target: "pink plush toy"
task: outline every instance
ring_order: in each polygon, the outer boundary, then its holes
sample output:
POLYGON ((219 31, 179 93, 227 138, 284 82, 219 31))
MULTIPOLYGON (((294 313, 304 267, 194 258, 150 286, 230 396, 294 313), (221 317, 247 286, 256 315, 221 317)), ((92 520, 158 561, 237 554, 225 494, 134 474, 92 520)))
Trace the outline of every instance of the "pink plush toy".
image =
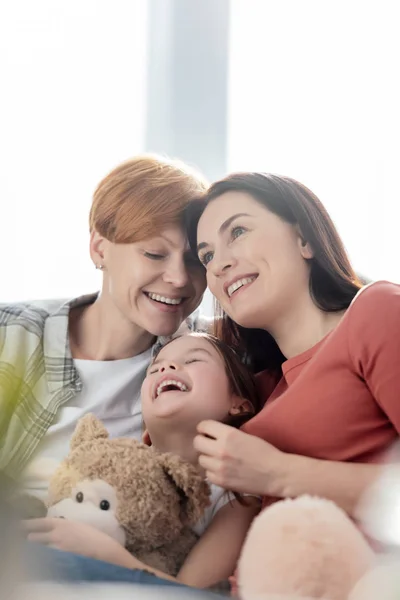
MULTIPOLYGON (((293 500, 283 500, 264 510, 254 521, 244 544, 238 567, 238 587, 241 600, 341 600, 347 600, 358 582, 375 565, 376 557, 362 535, 347 515, 332 502, 323 499, 306 496, 293 500)), ((357 600, 363 599, 357 593, 357 600)))

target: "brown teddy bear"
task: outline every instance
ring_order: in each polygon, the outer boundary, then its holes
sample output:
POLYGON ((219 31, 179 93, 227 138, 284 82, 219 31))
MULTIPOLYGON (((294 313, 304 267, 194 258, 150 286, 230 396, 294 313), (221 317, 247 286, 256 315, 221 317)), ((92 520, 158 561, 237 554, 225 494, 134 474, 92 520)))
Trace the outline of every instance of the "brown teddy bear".
POLYGON ((48 516, 84 522, 98 528, 123 544, 133 555, 146 564, 172 575, 176 575, 198 537, 191 528, 201 517, 209 502, 210 489, 198 469, 175 455, 158 452, 153 448, 128 438, 110 439, 107 431, 97 418, 89 413, 79 421, 70 443, 70 452, 55 471, 49 482, 48 507, 48 516))

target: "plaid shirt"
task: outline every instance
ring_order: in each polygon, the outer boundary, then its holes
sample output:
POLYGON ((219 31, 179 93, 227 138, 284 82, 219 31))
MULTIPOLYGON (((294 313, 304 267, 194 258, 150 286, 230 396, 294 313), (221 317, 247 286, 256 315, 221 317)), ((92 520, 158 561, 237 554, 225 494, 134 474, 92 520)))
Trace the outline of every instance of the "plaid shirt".
MULTIPOLYGON (((5 305, 0 305, 0 471, 13 478, 17 477, 26 466, 47 430, 54 423, 59 407, 69 401, 82 390, 82 382, 75 367, 70 349, 68 333, 68 319, 71 308, 92 303, 97 297, 97 293, 66 301, 51 300, 5 305)), ((188 318, 183 326, 191 329, 198 328, 196 318, 188 318)), ((157 349, 169 338, 158 338, 153 350, 157 349)))

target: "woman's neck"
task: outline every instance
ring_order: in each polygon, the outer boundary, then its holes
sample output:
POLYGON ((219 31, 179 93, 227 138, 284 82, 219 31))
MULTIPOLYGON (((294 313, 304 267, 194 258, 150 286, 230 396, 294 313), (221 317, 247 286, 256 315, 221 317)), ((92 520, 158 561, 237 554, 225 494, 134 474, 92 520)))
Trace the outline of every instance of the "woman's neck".
POLYGON ((324 312, 316 306, 308 294, 303 302, 297 301, 293 310, 287 312, 271 327, 268 330, 274 338, 284 356, 288 359, 292 358, 308 350, 318 343, 338 325, 346 311, 334 312, 324 312))
POLYGON ((74 358, 103 361, 123 359, 136 356, 150 348, 155 339, 153 335, 134 324, 127 321, 111 302, 107 302, 106 298, 100 295, 93 304, 71 310, 69 321, 69 333, 71 353, 74 358))

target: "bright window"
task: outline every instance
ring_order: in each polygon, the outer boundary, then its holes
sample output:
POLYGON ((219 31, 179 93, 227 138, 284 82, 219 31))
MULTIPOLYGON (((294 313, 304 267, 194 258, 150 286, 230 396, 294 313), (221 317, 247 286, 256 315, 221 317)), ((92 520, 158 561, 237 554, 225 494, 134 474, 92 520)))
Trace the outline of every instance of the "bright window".
POLYGON ((400 48, 400 38, 398 34, 398 4, 389 0, 338 0, 331 2, 316 0, 232 0, 231 50, 230 55, 229 170, 262 170, 292 176, 311 188, 320 198, 333 217, 357 270, 373 278, 387 278, 400 281, 400 242, 399 238, 400 188, 398 175, 400 162, 400 87, 398 83, 400 48))
POLYGON ((146 26, 147 0, 14 0, 2 4, 0 18, 0 50, 3 64, 0 121, 0 176, 1 220, 0 246, 1 268, 0 302, 48 297, 68 297, 97 290, 101 281, 89 258, 88 214, 93 191, 100 179, 117 164, 143 150, 145 115, 146 26))

